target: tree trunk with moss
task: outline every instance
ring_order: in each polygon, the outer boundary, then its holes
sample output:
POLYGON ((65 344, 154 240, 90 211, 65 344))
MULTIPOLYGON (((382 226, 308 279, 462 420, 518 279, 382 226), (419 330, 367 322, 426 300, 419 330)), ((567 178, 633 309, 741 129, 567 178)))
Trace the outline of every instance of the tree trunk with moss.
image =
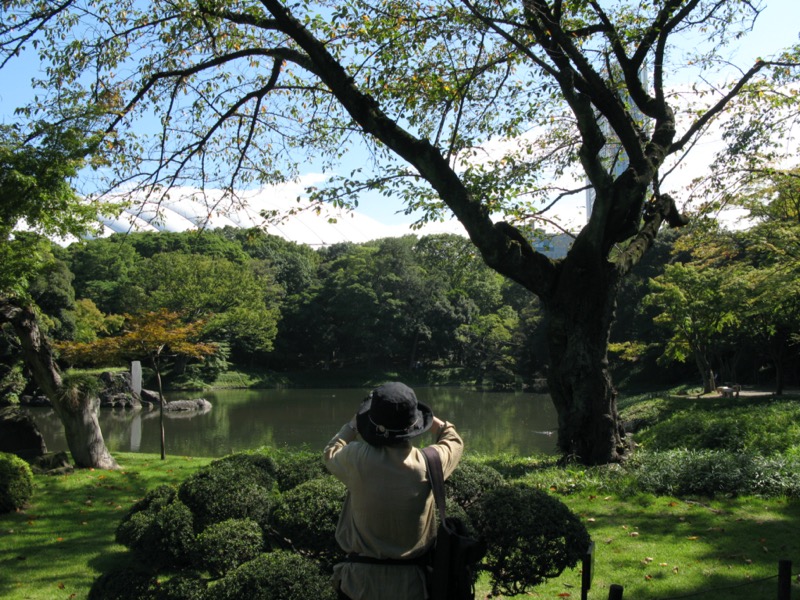
POLYGON ((76 466, 86 468, 117 469, 118 465, 107 449, 97 417, 99 399, 93 391, 79 386, 67 387, 53 356, 51 347, 39 328, 36 315, 31 307, 19 305, 8 299, 0 299, 0 323, 9 323, 18 337, 24 360, 37 386, 50 400, 54 410, 64 426, 67 444, 76 466))

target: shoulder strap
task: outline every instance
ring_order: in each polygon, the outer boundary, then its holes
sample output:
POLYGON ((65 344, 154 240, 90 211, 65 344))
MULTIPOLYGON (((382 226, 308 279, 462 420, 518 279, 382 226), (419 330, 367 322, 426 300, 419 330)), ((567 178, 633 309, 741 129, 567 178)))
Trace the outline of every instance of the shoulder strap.
POLYGON ((431 484, 441 523, 445 523, 446 514, 443 470, 440 456, 434 447, 429 446, 422 449, 427 465, 428 476, 431 484))

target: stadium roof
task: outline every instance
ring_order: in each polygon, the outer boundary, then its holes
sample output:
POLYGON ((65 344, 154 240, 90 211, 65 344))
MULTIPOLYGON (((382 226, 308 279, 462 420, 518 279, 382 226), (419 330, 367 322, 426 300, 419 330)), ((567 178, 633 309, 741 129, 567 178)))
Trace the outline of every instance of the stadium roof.
MULTIPOLYGON (((454 233, 465 235, 463 227, 457 220, 441 223, 431 223, 413 231, 407 223, 388 225, 357 211, 348 211, 327 205, 316 207, 296 201, 302 186, 297 183, 262 190, 248 194, 233 208, 230 200, 221 200, 221 193, 211 194, 189 189, 173 190, 171 196, 156 202, 135 203, 114 216, 104 216, 99 219, 103 229, 98 237, 134 231, 160 231, 179 232, 206 228, 211 229, 227 226, 241 228, 259 228, 269 233, 297 243, 319 247, 345 242, 360 243, 382 238, 395 237, 413 233, 421 236, 436 233, 454 233), (266 218, 262 213, 275 214, 276 218, 266 218)), ((551 235, 534 243, 536 249, 553 258, 564 256, 572 241, 570 236, 563 234, 551 235)))
POLYGON ((171 196, 158 202, 134 203, 116 215, 99 217, 103 229, 99 236, 136 231, 164 231, 177 232, 206 228, 233 227, 246 228, 259 227, 270 233, 295 242, 317 247, 343 242, 361 243, 375 239, 399 236, 411 233, 425 234, 444 231, 463 234, 464 230, 458 222, 434 224, 416 232, 412 231, 408 224, 387 225, 357 211, 348 211, 328 206, 315 207, 297 201, 300 183, 261 190, 249 194, 234 208, 230 207, 230 201, 220 202, 221 194, 202 194, 196 190, 185 189, 173 190, 171 196), (262 216, 263 212, 277 215, 274 219, 262 216))

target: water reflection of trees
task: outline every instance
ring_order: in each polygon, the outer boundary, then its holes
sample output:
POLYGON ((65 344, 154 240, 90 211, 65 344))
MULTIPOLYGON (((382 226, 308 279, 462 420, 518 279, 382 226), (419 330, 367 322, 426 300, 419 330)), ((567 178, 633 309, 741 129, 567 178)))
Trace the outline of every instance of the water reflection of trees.
MULTIPOLYGON (((202 456, 221 456, 232 452, 266 446, 307 447, 320 450, 337 429, 351 417, 367 390, 357 389, 331 389, 327 390, 235 390, 204 394, 214 407, 207 413, 189 412, 166 413, 167 453, 173 455, 202 456)), ((457 424, 470 452, 528 454, 555 452, 555 436, 546 434, 556 428, 557 418, 552 404, 546 395, 482 392, 452 388, 421 388, 416 391, 421 401, 429 404, 438 415, 457 424)), ((100 413, 101 428, 108 447, 114 452, 160 452, 156 411, 133 411, 102 409, 100 413)), ((49 409, 31 409, 39 412, 34 417, 51 450, 65 449, 63 427, 49 409)), ((428 443, 431 439, 425 435, 419 443, 428 443)))

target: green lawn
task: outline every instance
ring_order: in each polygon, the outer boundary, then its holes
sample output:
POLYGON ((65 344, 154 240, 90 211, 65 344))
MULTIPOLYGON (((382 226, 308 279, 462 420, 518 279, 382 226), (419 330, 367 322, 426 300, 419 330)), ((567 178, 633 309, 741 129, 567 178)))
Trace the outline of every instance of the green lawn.
MULTIPOLYGON (((708 590, 697 599, 748 600, 777 597, 777 579, 754 584, 757 580, 777 575, 778 561, 785 558, 793 561, 793 573, 800 573, 800 503, 774 499, 743 498, 701 502, 643 495, 635 498, 623 498, 582 493, 561 498, 584 520, 596 545, 594 577, 589 598, 606 600, 610 585, 616 584, 624 586, 624 598, 639 600, 664 600, 708 590)), ((541 598, 580 598, 580 570, 576 569, 534 590, 530 596, 541 598)), ((794 594, 800 593, 800 584, 794 582, 794 594)))
MULTIPOLYGON (((613 476, 615 469, 558 468, 553 460, 502 456, 477 459, 497 466, 509 478, 520 477, 555 494, 583 519, 596 545, 593 586, 588 598, 606 600, 611 584, 623 585, 625 600, 666 600, 677 598, 744 600, 776 598, 778 560, 787 559, 793 562, 793 594, 800 597, 800 506, 795 487, 787 486, 795 498, 719 497, 715 499, 659 497, 629 490, 641 489, 613 476)), ((65 476, 35 476, 36 487, 30 505, 20 512, 0 515, 0 598, 11 600, 85 599, 95 577, 127 562, 127 550, 114 542, 115 530, 123 515, 144 493, 163 483, 178 484, 212 458, 169 457, 164 462, 154 455, 122 453, 115 455, 122 468, 115 472, 80 470, 65 476)), ((745 450, 766 455, 800 456, 797 437, 800 408, 797 397, 778 399, 755 397, 728 400, 669 394, 629 397, 620 402, 624 418, 647 422, 647 428, 636 439, 653 450, 675 447, 709 447, 727 451, 745 450)), ((580 568, 568 572, 527 593, 529 598, 580 598, 580 568)), ((479 582, 479 598, 487 598, 490 590, 485 578, 479 582)), ((697 477, 704 478, 706 472, 689 471, 697 477)), ((710 473, 722 467, 713 462, 710 473)))
MULTIPOLYGON (((776 579, 745 587, 728 588, 775 576, 779 558, 791 559, 795 575, 800 572, 800 502, 778 499, 738 498, 699 502, 666 497, 605 495, 586 490, 559 497, 584 520, 596 544, 595 576, 589 598, 606 600, 610 584, 624 585, 626 599, 665 600, 709 589, 709 593, 692 597, 709 600, 715 598, 735 599, 776 598, 776 579)), ((62 600, 85 597, 95 576, 125 562, 126 550, 114 542, 114 530, 125 511, 148 490, 162 483, 177 483, 212 459, 169 457, 164 462, 154 455, 118 454, 121 472, 109 472, 82 470, 66 476, 36 476, 36 488, 31 505, 23 511, 0 516, 0 597, 9 600, 62 600)), ((530 592, 528 598, 580 598, 580 572, 577 568, 530 592)), ((488 588, 483 581, 479 588, 479 598, 487 598, 488 588)), ((794 594, 800 593, 800 583, 794 581, 794 594)))
POLYGON ((0 515, 0 598, 7 600, 64 600, 85 598, 94 579, 101 573, 124 560, 126 549, 114 542, 114 533, 119 521, 127 509, 148 490, 164 483, 179 483, 196 469, 209 463, 212 459, 202 458, 168 457, 163 462, 157 455, 121 454, 115 455, 122 468, 118 471, 78 470, 74 474, 62 476, 36 476, 34 495, 30 504, 24 511, 0 515))

